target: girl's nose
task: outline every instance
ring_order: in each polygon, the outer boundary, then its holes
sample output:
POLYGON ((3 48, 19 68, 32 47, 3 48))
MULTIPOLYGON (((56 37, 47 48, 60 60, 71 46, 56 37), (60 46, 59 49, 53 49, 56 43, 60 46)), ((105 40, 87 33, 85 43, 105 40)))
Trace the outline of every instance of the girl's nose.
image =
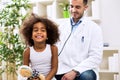
POLYGON ((37 33, 41 33, 41 29, 40 31, 39 29, 37 33))

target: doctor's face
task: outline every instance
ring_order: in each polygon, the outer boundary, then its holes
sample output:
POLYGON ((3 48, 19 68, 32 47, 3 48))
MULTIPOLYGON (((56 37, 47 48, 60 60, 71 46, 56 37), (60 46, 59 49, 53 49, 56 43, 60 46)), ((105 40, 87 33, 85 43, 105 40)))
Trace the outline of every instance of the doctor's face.
POLYGON ((79 20, 83 15, 85 10, 86 10, 87 6, 87 5, 84 4, 83 0, 70 0, 70 11, 71 15, 73 18, 73 19, 75 22, 79 20))

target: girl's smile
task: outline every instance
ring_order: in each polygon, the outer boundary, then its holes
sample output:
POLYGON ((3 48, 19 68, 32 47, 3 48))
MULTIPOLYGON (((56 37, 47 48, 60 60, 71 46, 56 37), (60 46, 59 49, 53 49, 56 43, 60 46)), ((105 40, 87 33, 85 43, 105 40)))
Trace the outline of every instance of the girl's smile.
POLYGON ((40 22, 36 22, 38 23, 34 24, 32 34, 32 38, 35 44, 35 42, 46 42, 47 37, 47 33, 46 28, 44 24, 40 22))

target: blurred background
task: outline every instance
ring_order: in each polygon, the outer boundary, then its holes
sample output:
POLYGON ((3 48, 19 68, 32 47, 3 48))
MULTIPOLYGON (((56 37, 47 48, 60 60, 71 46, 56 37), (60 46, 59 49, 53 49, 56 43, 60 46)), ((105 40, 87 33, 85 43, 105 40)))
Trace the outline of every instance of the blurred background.
MULTIPOLYGON (((19 30, 21 23, 29 13, 33 13, 31 12, 38 14, 39 16, 46 17, 52 20, 58 24, 58 25, 65 20, 69 19, 70 16, 68 7, 69 3, 69 0, 0 0, 0 80, 17 80, 17 70, 20 65, 22 65, 22 53, 25 46, 20 37, 19 30)), ((120 49, 120 11, 119 6, 120 8, 120 0, 88 0, 88 4, 89 8, 85 12, 85 16, 89 17, 90 19, 94 21, 102 28, 103 34, 103 38, 104 42, 103 44, 104 48, 103 55, 103 60, 100 66, 100 70, 99 71, 100 75, 99 79, 102 80, 120 80, 120 61, 119 63, 120 57, 119 51, 120 49)))

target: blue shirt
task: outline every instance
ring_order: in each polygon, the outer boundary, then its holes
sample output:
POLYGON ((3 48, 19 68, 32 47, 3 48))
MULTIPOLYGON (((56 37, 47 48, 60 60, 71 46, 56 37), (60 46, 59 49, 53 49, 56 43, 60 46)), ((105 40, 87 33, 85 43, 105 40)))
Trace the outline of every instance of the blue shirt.
POLYGON ((73 33, 75 30, 82 21, 82 19, 79 19, 79 20, 76 24, 73 20, 73 18, 70 18, 72 29, 71 29, 73 33))

